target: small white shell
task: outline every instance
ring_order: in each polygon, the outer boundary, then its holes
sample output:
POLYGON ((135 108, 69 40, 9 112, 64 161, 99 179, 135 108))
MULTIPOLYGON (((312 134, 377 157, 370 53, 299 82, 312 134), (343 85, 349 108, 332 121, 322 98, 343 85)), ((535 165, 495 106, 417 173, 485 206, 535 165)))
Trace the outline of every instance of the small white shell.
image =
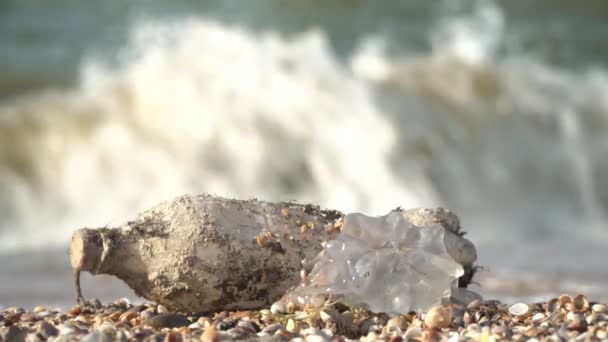
POLYGON ((599 313, 608 312, 608 306, 604 304, 594 304, 592 307, 592 311, 596 313, 599 313))
POLYGON ((530 309, 530 308, 527 304, 523 303, 518 303, 509 307, 508 311, 513 315, 518 316, 524 316, 529 313, 530 309))
POLYGON ((532 321, 536 323, 540 322, 541 321, 546 317, 543 313, 539 312, 540 313, 536 313, 532 318, 532 321))

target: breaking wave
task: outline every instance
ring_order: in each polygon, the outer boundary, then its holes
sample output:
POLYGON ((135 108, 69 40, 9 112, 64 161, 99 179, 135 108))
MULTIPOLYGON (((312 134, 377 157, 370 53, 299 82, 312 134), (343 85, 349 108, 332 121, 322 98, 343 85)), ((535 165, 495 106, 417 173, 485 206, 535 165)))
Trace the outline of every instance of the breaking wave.
POLYGON ((0 241, 1 251, 63 245, 77 227, 110 225, 160 201, 182 194, 206 192, 232 197, 312 202, 341 210, 383 214, 395 207, 448 206, 458 213, 486 262, 503 258, 514 265, 533 262, 529 257, 547 249, 587 245, 601 255, 608 232, 603 227, 608 199, 608 159, 604 158, 608 145, 608 72, 598 67, 576 72, 510 49, 505 31, 508 22, 500 8, 488 2, 481 2, 468 14, 445 14, 429 33, 429 50, 389 52, 391 41, 380 35, 366 35, 352 54, 345 57, 335 55, 323 30, 313 30, 288 38, 274 31, 258 32, 197 17, 171 22, 141 20, 133 27, 131 38, 113 63, 95 56, 83 61, 79 85, 72 90, 51 90, 0 103, 0 241), (516 256, 494 250, 498 243, 518 246, 516 256))

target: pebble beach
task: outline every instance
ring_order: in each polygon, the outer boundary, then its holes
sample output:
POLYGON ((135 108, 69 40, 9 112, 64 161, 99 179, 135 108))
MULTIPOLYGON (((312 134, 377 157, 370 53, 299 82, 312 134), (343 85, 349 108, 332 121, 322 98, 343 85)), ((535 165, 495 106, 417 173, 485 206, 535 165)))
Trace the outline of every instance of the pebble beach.
POLYGON ((277 303, 268 308, 257 311, 216 312, 202 315, 171 312, 164 306, 151 303, 133 305, 124 298, 111 303, 103 303, 94 299, 66 310, 57 310, 41 306, 28 310, 18 307, 7 308, 0 315, 0 341, 240 341, 244 340, 277 341, 484 341, 608 341, 608 304, 591 302, 585 295, 562 295, 544 302, 507 304, 494 300, 475 300, 467 306, 448 304, 433 307, 427 312, 412 312, 392 317, 383 313, 374 313, 362 308, 352 307, 342 302, 329 302, 321 307, 299 309, 288 307, 277 303))
POLYGON ((608 341, 608 43, 608 1, 392 0, 375 1, 103 0, 0 0, 0 341, 608 341), (176 196, 204 193, 240 199, 303 204, 303 214, 273 210, 280 218, 272 221, 258 208, 245 215, 230 212, 218 220, 186 203, 180 210, 190 216, 144 215, 135 223, 134 216, 176 196), (397 229, 393 208, 433 208, 442 206, 458 215, 435 241, 425 253, 411 253, 417 236, 397 229), (452 303, 432 306, 457 277, 459 285, 480 296, 461 298, 453 291, 452 303), (356 221, 354 239, 342 240, 345 223, 337 212, 369 215, 356 221), (410 285, 417 293, 382 298, 380 287, 402 290, 410 285), (365 295, 354 299, 343 289, 349 286, 365 295), (322 216, 315 208, 336 208, 322 216), (380 234, 380 222, 394 226, 380 234), (374 305, 385 298, 393 307, 374 305), (315 265, 332 265, 322 274, 315 265), (401 299, 424 302, 415 306, 401 299))

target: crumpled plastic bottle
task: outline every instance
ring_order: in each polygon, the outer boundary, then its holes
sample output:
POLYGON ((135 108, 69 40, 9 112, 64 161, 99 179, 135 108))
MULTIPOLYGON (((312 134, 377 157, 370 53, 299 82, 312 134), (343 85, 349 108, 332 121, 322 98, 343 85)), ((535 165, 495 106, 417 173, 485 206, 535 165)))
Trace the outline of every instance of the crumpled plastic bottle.
MULTIPOLYGON (((407 211, 395 210, 384 216, 372 217, 357 213, 345 215, 342 233, 334 240, 327 242, 324 249, 312 262, 312 268, 300 285, 285 295, 281 301, 298 305, 318 305, 330 299, 343 299, 354 305, 363 305, 376 312, 399 313, 406 313, 410 311, 426 310, 451 296, 453 288, 458 287, 458 278, 464 275, 463 264, 472 264, 476 257, 475 249, 472 244, 458 235, 458 230, 445 229, 440 223, 429 222, 428 218, 451 215, 447 211, 411 210, 407 211), (451 255, 446 245, 452 249, 451 255)), ((456 216, 448 218, 453 222, 457 222, 456 216)))

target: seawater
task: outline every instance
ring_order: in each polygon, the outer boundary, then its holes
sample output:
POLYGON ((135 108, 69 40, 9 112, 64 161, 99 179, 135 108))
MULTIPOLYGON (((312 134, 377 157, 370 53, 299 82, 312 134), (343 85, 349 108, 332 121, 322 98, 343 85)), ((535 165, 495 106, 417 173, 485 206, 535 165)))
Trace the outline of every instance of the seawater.
POLYGON ((88 3, 63 0, 49 4, 26 0, 0 3, 0 265, 0 273, 12 279, 0 288, 0 304, 25 302, 28 297, 63 304, 71 294, 69 270, 64 252, 71 232, 80 227, 118 224, 144 208, 181 194, 206 192, 230 197, 311 202, 345 211, 381 215, 396 207, 444 206, 455 210, 479 251, 479 263, 487 267, 479 276, 482 293, 508 299, 537 298, 563 292, 586 292, 598 299, 607 299, 608 209, 608 96, 608 48, 603 44, 608 28, 604 20, 608 7, 603 1, 538 1, 534 2, 448 1, 431 4, 421 1, 253 1, 245 3, 234 1, 148 1, 88 3), (21 289, 33 279, 44 286, 21 289))

